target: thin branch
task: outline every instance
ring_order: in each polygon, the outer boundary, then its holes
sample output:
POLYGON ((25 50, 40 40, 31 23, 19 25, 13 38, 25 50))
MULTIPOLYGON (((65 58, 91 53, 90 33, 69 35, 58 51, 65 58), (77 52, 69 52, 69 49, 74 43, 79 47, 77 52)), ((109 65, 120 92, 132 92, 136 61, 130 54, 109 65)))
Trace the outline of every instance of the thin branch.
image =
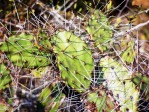
MULTIPOLYGON (((45 8, 45 11, 48 11, 50 15, 52 15, 54 18, 56 22, 57 23, 61 25, 62 26, 64 26, 64 22, 66 24, 67 23, 71 25, 74 29, 76 29, 82 33, 83 31, 84 33, 84 31, 78 28, 73 22, 74 21, 69 20, 71 21, 65 19, 62 15, 59 14, 59 10, 52 9, 46 5, 44 4, 40 1, 39 0, 36 4, 40 5, 44 10, 45 8)), ((76 0, 73 2, 74 3, 76 0)))
POLYGON ((138 29, 149 24, 149 20, 145 22, 137 25, 138 26, 132 27, 132 28, 118 33, 114 34, 114 37, 117 37, 122 36, 135 30, 139 30, 138 29))

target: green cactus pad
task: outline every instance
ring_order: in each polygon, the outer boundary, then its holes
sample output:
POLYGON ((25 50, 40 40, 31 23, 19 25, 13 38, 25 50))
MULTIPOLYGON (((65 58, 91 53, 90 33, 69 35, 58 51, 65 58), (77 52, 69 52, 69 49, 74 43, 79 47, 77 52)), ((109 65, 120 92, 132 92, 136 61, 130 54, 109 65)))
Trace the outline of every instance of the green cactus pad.
POLYGON ((133 49, 132 48, 128 48, 127 50, 122 53, 122 57, 123 61, 129 63, 127 64, 133 63, 135 57, 135 53, 133 49))
POLYGON ((61 102, 65 97, 66 96, 62 93, 61 92, 59 86, 59 84, 55 84, 51 85, 48 87, 44 89, 43 90, 40 95, 39 98, 39 99, 44 106, 45 106, 46 110, 46 112, 54 112, 58 111, 58 109, 60 106, 62 102, 61 102))
POLYGON ((39 43, 43 48, 45 52, 49 52, 51 49, 51 44, 49 40, 51 38, 45 34, 46 33, 42 31, 40 32, 39 33, 39 43))
POLYGON ((3 100, 1 98, 0 105, 0 112, 14 112, 12 107, 8 106, 8 103, 7 105, 5 101, 1 101, 3 100))
POLYGON ((35 37, 32 36, 34 35, 28 34, 22 33, 22 34, 15 36, 13 36, 9 37, 9 38, 6 42, 2 42, 0 47, 0 51, 5 52, 9 59, 16 65, 22 67, 26 67, 30 68, 34 67, 45 66, 49 64, 50 62, 50 58, 48 58, 50 54, 45 53, 45 52, 40 50, 40 48, 41 46, 35 43, 39 43, 34 41, 36 41, 35 37))
POLYGON ((128 64, 133 63, 134 59, 136 55, 135 51, 133 50, 134 48, 134 43, 135 42, 131 41, 128 43, 125 42, 125 44, 128 44, 124 46, 127 47, 125 51, 123 51, 123 54, 122 52, 121 56, 124 62, 127 62, 128 64))
POLYGON ((94 112, 96 112, 92 110, 95 110, 99 112, 104 112, 102 111, 107 112, 112 112, 110 111, 114 110, 115 107, 113 101, 112 102, 109 96, 107 96, 107 95, 105 91, 106 90, 100 90, 102 89, 94 91, 93 91, 88 94, 87 96, 87 100, 88 100, 86 104, 90 104, 94 103, 96 105, 95 108, 86 109, 94 112))
POLYGON ((135 47, 134 44, 135 46, 134 39, 129 36, 124 37, 126 36, 122 37, 117 40, 113 42, 113 46, 116 51, 120 53, 121 58, 123 61, 124 62, 127 64, 132 64, 133 63, 137 52, 136 51, 134 47, 135 47))
POLYGON ((104 14, 99 10, 95 10, 91 17, 92 18, 88 20, 88 26, 86 26, 86 29, 87 31, 95 42, 98 47, 101 51, 105 51, 107 48, 108 47, 107 44, 108 41, 111 40, 112 34, 113 34, 111 28, 110 29, 110 24, 108 20, 104 14))
POLYGON ((120 106, 120 110, 123 112, 126 112, 128 110, 132 112, 136 112, 137 110, 137 103, 139 96, 139 92, 134 84, 131 80, 131 75, 127 69, 120 63, 118 61, 114 61, 113 59, 109 57, 106 57, 101 59, 100 66, 103 67, 102 72, 103 70, 104 77, 106 81, 104 83, 107 87, 107 88, 113 92, 114 97, 119 103, 121 107, 120 106))
POLYGON ((0 64, 0 90, 7 88, 7 83, 8 85, 11 81, 11 78, 9 74, 9 72, 4 64, 2 64, 4 63, 0 64))
POLYGON ((87 45, 78 37, 73 34, 70 32, 64 31, 60 31, 62 32, 58 32, 56 36, 54 36, 52 40, 54 45, 54 51, 57 55, 58 62, 58 66, 61 72, 61 77, 73 88, 80 92, 82 92, 89 88, 91 81, 91 73, 94 67, 94 65, 90 49, 88 49, 87 45))
POLYGON ((141 90, 141 95, 145 100, 149 100, 149 77, 146 76, 139 73, 135 75, 132 79, 133 83, 141 90), (142 96, 142 94, 143 94, 143 95, 142 96))
POLYGON ((10 73, 9 70, 7 70, 6 66, 2 63, 0 63, 0 75, 8 75, 10 73))
POLYGON ((32 75, 37 78, 41 78, 45 76, 46 74, 47 76, 47 71, 51 70, 50 69, 47 65, 46 67, 41 67, 37 69, 31 70, 32 75))

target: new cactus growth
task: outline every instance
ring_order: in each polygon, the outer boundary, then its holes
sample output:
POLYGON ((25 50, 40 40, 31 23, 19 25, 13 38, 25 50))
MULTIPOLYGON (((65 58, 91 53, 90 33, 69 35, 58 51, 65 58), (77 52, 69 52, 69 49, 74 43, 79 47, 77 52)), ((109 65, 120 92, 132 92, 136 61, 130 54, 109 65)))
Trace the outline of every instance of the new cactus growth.
POLYGON ((87 32, 89 33, 93 41, 94 40, 95 42, 97 47, 102 51, 108 50, 106 49, 108 48, 107 43, 110 39, 111 41, 112 34, 113 34, 111 29, 110 27, 110 23, 109 23, 107 18, 106 17, 101 11, 97 10, 95 10, 91 17, 88 21, 88 25, 86 27, 87 32))
POLYGON ((114 97, 119 103, 121 107, 120 108, 121 111, 124 112, 128 111, 128 110, 132 112, 136 112, 137 111, 137 107, 139 92, 136 88, 136 87, 131 80, 131 75, 125 67, 117 61, 115 61, 111 58, 110 57, 106 57, 101 59, 100 66, 104 68, 102 70, 104 75, 105 76, 103 76, 106 80, 104 84, 108 87, 107 88, 113 92, 114 97))
POLYGON ((31 68, 36 67, 44 66, 48 65, 51 61, 49 57, 49 53, 48 55, 44 52, 42 51, 41 53, 40 49, 40 45, 38 45, 38 40, 36 40, 36 39, 33 35, 29 34, 22 33, 22 34, 15 36, 13 36, 9 37, 9 38, 6 42, 2 42, 0 48, 1 51, 6 53, 11 62, 12 62, 16 65, 18 66, 31 68))
POLYGON ((85 90, 89 88, 92 78, 91 80, 91 73, 94 67, 91 51, 87 46, 81 39, 70 32, 65 31, 61 31, 56 34, 58 35, 53 36, 53 39, 52 39, 54 47, 54 51, 57 55, 58 66, 61 72, 61 76, 64 80, 67 83, 73 88, 80 92, 87 91, 85 90))

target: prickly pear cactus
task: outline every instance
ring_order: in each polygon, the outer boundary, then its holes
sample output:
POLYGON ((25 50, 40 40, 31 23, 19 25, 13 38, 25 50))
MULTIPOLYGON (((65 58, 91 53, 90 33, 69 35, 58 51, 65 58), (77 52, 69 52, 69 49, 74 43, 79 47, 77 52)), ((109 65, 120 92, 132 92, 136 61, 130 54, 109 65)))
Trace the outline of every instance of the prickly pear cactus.
POLYGON ((48 55, 44 52, 40 50, 41 46, 39 45, 38 44, 38 40, 33 35, 29 34, 22 33, 22 34, 15 36, 13 36, 9 37, 9 38, 6 42, 2 42, 0 46, 0 51, 5 52, 3 53, 7 53, 6 54, 10 60, 12 62, 16 65, 22 67, 28 67, 28 68, 44 66, 48 65, 50 62, 51 61, 49 57, 50 53, 48 53, 48 55))
POLYGON ((58 82, 57 84, 53 84, 48 87, 44 89, 43 90, 40 95, 39 98, 39 99, 44 106, 45 106, 46 110, 46 112, 54 112, 58 111, 59 108, 62 102, 62 101, 65 97, 66 96, 62 93, 61 93, 58 82))
POLYGON ((115 106, 114 107, 114 102, 112 100, 107 94, 104 89, 101 88, 97 90, 93 90, 92 92, 88 93, 86 100, 87 98, 87 102, 85 103, 86 107, 85 105, 86 110, 90 110, 92 112, 112 112, 110 111, 114 110, 115 106))
POLYGON ((98 47, 101 51, 105 51, 107 48, 108 47, 107 44, 108 41, 111 40, 112 34, 113 34, 111 28, 110 29, 110 24, 108 20, 104 14, 99 10, 93 10, 94 13, 93 13, 91 17, 88 21, 88 25, 86 27, 87 32, 89 33, 93 41, 94 40, 97 47, 98 45, 98 47))
MULTIPOLYGON (((10 84, 12 81, 10 76, 10 72, 7 68, 3 62, 3 61, 0 60, 1 61, 0 66, 0 111, 3 112, 10 111, 8 112, 13 112, 12 108, 8 105, 11 103, 12 103, 12 99, 7 99, 8 95, 7 97, 8 91, 7 93, 8 88, 9 88, 9 90, 11 90, 11 87, 10 89, 9 87, 10 85, 10 84)), ((13 93, 12 91, 12 93, 11 96, 13 93)))
POLYGON ((122 53, 122 57, 123 61, 129 64, 134 62, 135 55, 136 55, 132 48, 130 47, 126 49, 127 50, 122 53))
POLYGON ((7 88, 7 83, 8 85, 11 81, 11 78, 9 74, 9 69, 8 71, 6 67, 2 62, 0 65, 0 90, 7 88))
POLYGON ((12 107, 8 106, 8 105, 5 101, 1 99, 0 104, 0 111, 3 112, 14 112, 12 107))
POLYGON ((121 106, 120 109, 122 112, 125 112, 129 110, 131 112, 136 112, 137 110, 137 103, 139 95, 139 91, 137 90, 135 85, 134 84, 131 80, 131 75, 127 69, 121 64, 117 61, 115 61, 111 58, 110 57, 106 57, 101 59, 100 66, 104 68, 102 69, 104 76, 103 76, 105 79, 106 80, 104 84, 106 85, 108 89, 112 91, 115 99, 119 102, 120 106, 121 106))
POLYGON ((141 90, 141 95, 145 100, 149 100, 149 77, 146 76, 138 73, 139 74, 135 74, 135 75, 132 79, 133 83, 141 90), (143 95, 142 96, 142 94, 143 94, 143 95))
POLYGON ((46 77, 47 74, 48 76, 47 72, 51 69, 47 66, 45 67, 41 67, 37 69, 33 69, 31 72, 31 73, 34 77, 39 78, 46 77))
POLYGON ((129 64, 133 63, 134 60, 136 55, 136 51, 134 50, 134 46, 135 44, 133 38, 129 37, 122 37, 121 40, 121 42, 119 43, 121 47, 121 50, 117 50, 121 52, 121 57, 123 61, 129 64))
POLYGON ((87 46, 81 39, 70 32, 65 31, 61 31, 56 34, 58 35, 53 36, 52 42, 54 46, 54 51, 57 55, 58 66, 61 72, 61 76, 64 80, 67 83, 73 88, 77 90, 78 91, 82 92, 89 88, 91 81, 91 73, 94 67, 94 65, 90 49, 87 46))
MULTIPOLYGON (((38 47, 39 45, 38 49, 39 47, 41 51, 44 50, 42 51, 48 53, 46 54, 50 53, 50 52, 52 48, 51 49, 51 44, 49 40, 50 40, 50 37, 48 35, 47 36, 45 32, 41 31, 39 31, 38 34, 38 42, 40 42, 36 44, 39 44, 38 47)), ((50 56, 51 56, 51 55, 50 54, 50 56)))
POLYGON ((9 74, 9 70, 7 68, 2 61, 0 64, 0 75, 8 75, 9 74))

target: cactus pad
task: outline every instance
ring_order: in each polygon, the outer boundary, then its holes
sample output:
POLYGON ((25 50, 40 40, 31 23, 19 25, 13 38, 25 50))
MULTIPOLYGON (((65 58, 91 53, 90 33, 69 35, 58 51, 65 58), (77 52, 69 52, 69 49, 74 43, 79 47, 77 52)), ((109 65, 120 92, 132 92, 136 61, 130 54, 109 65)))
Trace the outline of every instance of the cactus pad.
POLYGON ((11 81, 11 78, 9 74, 9 72, 6 67, 2 62, 0 65, 0 90, 7 88, 7 83, 8 85, 11 81))
POLYGON ((135 85, 132 83, 131 79, 131 75, 125 67, 117 61, 114 61, 112 58, 108 57, 104 57, 106 58, 102 58, 101 61, 100 66, 104 68, 102 69, 104 76, 103 76, 105 79, 106 80, 104 84, 106 85, 108 89, 112 91, 115 99, 119 102, 121 107, 120 108, 121 111, 124 112, 129 111, 127 110, 134 112, 137 110, 137 103, 139 95, 139 94, 138 90, 137 90, 135 85))
POLYGON ((91 17, 92 18, 88 20, 88 26, 86 26, 86 29, 87 31, 95 42, 98 47, 101 51, 105 51, 107 47, 107 44, 106 43, 111 39, 112 35, 112 31, 110 27, 110 25, 107 18, 106 17, 101 11, 97 10, 95 10, 91 17))
POLYGON ((90 49, 88 49, 87 45, 78 37, 73 34, 70 32, 64 31, 60 31, 62 32, 58 32, 57 35, 53 37, 52 42, 54 46, 54 51, 57 55, 58 62, 58 66, 61 72, 61 76, 70 86, 78 91, 82 92, 89 88, 91 81, 91 73, 94 67, 94 65, 90 49))
POLYGON ((100 88, 100 89, 90 92, 87 96, 86 109, 87 110, 89 110, 93 112, 98 112, 96 111, 100 112, 104 112, 102 111, 107 112, 112 112, 110 111, 114 110, 115 107, 113 102, 111 98, 106 94, 105 90, 104 90, 100 88), (95 106, 96 107, 89 108, 87 107, 91 107, 89 106, 94 104, 95 106))
POLYGON ((127 64, 133 63, 134 59, 136 55, 136 53, 134 49, 134 41, 130 40, 130 42, 127 42, 123 40, 126 38, 122 39, 121 47, 122 45, 123 49, 126 48, 121 55, 122 58, 124 62, 129 63, 127 64))
POLYGON ((145 100, 149 100, 149 77, 148 77, 144 75, 142 75, 138 73, 138 74, 135 75, 132 79, 133 83, 141 90, 141 95, 145 100), (143 95, 142 96, 142 94, 143 94, 143 95))
POLYGON ((6 53, 8 57, 14 64, 18 66, 31 68, 34 67, 45 66, 49 64, 50 62, 50 58, 47 57, 49 57, 45 52, 40 50, 41 46, 36 43, 38 43, 35 37, 32 37, 34 36, 30 34, 26 34, 22 33, 22 34, 15 36, 13 36, 9 37, 9 38, 6 42, 2 42, 0 48, 1 51, 6 53))
POLYGON ((65 97, 66 96, 62 93, 61 92, 59 87, 59 83, 56 84, 56 83, 52 85, 51 85, 48 87, 44 89, 43 90, 40 95, 39 98, 39 99, 44 106, 45 104, 45 107, 47 111, 45 112, 54 112, 58 111, 58 109, 60 106, 62 102, 62 101, 65 97))
POLYGON ((3 112, 14 112, 12 107, 8 106, 8 103, 7 105, 5 101, 1 99, 0 104, 0 111, 3 112))

